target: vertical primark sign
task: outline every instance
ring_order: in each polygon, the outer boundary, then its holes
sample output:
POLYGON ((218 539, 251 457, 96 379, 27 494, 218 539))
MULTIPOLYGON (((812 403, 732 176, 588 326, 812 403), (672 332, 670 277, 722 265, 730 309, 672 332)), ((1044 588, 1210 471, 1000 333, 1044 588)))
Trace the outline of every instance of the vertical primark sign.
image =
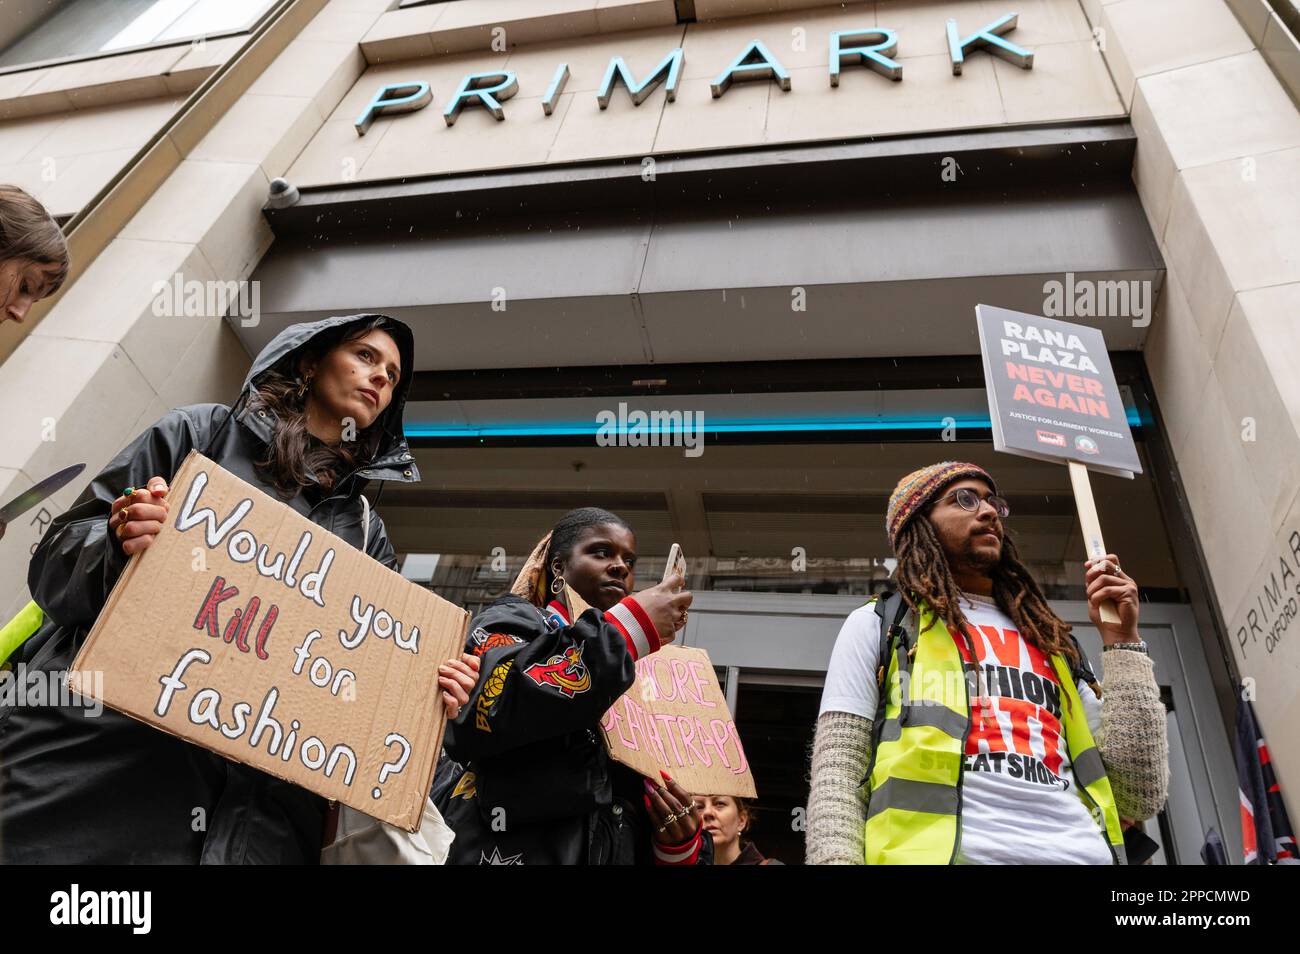
MULTIPOLYGON (((903 81, 903 65, 896 60, 900 42, 897 30, 875 27, 829 33, 828 79, 831 86, 838 87, 843 66, 863 66, 894 82, 903 81)), ((667 103, 675 102, 685 63, 685 51, 680 47, 669 51, 652 71, 638 80, 621 55, 611 58, 596 94, 600 109, 607 109, 618 85, 625 87, 634 105, 640 106, 662 85, 667 103)), ((946 36, 953 74, 960 77, 967 55, 982 49, 1027 70, 1032 69, 1034 54, 1005 38, 1017 25, 1018 13, 1010 13, 964 35, 953 18, 946 21, 946 36)), ((465 109, 483 109, 502 122, 508 117, 503 103, 518 94, 520 86, 515 72, 506 70, 466 74, 441 112, 447 125, 452 127, 465 109)), ((786 93, 792 89, 790 73, 764 43, 757 39, 750 41, 710 84, 712 97, 720 100, 736 82, 773 81, 786 93)), ((358 135, 364 135, 377 117, 420 111, 434 100, 428 82, 414 80, 381 85, 354 124, 358 135)), ((545 115, 551 116, 570 78, 569 63, 557 63, 541 101, 545 115)))

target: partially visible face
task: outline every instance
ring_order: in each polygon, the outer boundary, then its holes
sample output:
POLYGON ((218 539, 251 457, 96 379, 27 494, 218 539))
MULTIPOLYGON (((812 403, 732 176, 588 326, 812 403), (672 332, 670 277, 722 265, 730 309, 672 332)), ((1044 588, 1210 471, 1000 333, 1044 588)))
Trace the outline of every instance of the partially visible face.
POLYGON ((579 536, 567 561, 560 569, 565 580, 585 602, 603 612, 614 606, 632 591, 634 584, 634 570, 637 558, 635 537, 628 528, 615 524, 602 524, 584 529, 579 536))
POLYGON ((58 265, 37 263, 29 259, 21 258, 0 261, 0 322, 12 320, 21 324, 33 304, 51 293, 60 270, 58 265))
POLYGON ((1004 528, 993 506, 985 500, 993 491, 986 482, 976 478, 958 480, 945 488, 929 510, 928 517, 952 566, 975 570, 986 570, 997 564, 1001 557, 1004 528), (963 509, 952 494, 960 488, 970 488, 982 499, 978 509, 973 513, 963 509))
POLYGON ((386 331, 375 329, 360 337, 343 342, 326 354, 315 367, 311 388, 311 399, 317 404, 319 412, 333 420, 354 419, 358 431, 368 427, 378 418, 391 402, 402 372, 400 353, 396 342, 386 331))
POLYGON ((711 833, 716 850, 728 846, 737 840, 744 829, 747 820, 733 797, 724 795, 697 795, 694 800, 701 813, 703 827, 711 833))

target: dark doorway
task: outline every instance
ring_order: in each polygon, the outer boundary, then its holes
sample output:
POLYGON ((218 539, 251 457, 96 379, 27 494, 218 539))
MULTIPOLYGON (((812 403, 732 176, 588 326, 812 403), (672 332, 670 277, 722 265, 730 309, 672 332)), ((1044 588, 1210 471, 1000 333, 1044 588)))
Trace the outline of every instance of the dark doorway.
POLYGON ((736 702, 736 721, 754 777, 757 791, 757 818, 752 830, 755 843, 763 854, 787 864, 803 864, 805 855, 804 836, 808 790, 808 771, 814 728, 821 696, 821 687, 755 684, 746 682, 742 676, 736 702))

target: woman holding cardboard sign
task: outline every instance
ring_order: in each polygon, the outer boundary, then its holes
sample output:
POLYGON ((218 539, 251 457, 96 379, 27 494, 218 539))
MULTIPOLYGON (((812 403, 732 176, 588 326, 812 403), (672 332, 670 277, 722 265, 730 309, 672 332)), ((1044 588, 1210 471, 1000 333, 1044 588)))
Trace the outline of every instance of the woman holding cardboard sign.
POLYGON ((538 864, 709 863, 713 849, 689 794, 669 778, 646 780, 608 758, 599 730, 600 717, 633 685, 636 660, 656 651, 682 627, 692 598, 679 574, 632 596, 637 547, 631 528, 618 516, 595 507, 569 512, 535 548, 509 595, 487 607, 471 623, 466 649, 482 658, 482 676, 460 716, 448 725, 444 745, 450 757, 465 765, 443 764, 435 790, 435 801, 456 834, 450 864, 538 864), (570 591, 589 606, 576 614, 570 591))
MULTIPOLYGON (((419 477, 401 425, 414 351, 409 328, 380 315, 355 315, 290 326, 275 337, 255 360, 235 405, 206 404, 177 408, 152 425, 102 470, 73 508, 53 522, 30 563, 28 586, 49 621, 16 658, 31 673, 57 674, 67 669, 130 557, 151 545, 168 514, 167 479, 194 450, 392 568, 396 561, 381 520, 371 515, 362 492, 370 481, 416 481, 419 477)), ((108 710, 95 714, 75 695, 61 704, 26 704, 0 711, 0 854, 5 862, 142 863, 313 863, 319 858, 326 808, 324 798, 108 710)), ((473 666, 461 663, 461 673, 444 672, 453 703, 469 697, 456 675, 472 684, 473 666)))

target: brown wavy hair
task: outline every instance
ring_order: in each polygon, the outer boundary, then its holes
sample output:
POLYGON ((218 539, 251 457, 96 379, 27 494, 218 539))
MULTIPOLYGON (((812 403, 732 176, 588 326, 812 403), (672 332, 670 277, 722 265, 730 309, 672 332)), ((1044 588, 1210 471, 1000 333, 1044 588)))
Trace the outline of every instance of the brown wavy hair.
MULTIPOLYGON (((968 623, 960 604, 961 589, 954 579, 939 537, 928 517, 928 510, 908 521, 899 532, 895 548, 897 563, 893 578, 906 603, 919 614, 919 602, 924 601, 936 618, 942 619, 950 631, 965 636, 968 623)), ((1070 634, 1072 628, 1052 610, 1040 587, 1020 559, 1015 545, 1009 534, 1004 532, 1000 559, 991 569, 994 602, 1014 623, 1023 637, 1046 655, 1060 654, 1072 663, 1079 663, 1079 652, 1070 634)))
POLYGON ((292 364, 270 370, 259 377, 249 400, 250 411, 267 410, 277 422, 265 456, 255 461, 256 469, 288 500, 313 484, 312 476, 324 491, 331 492, 339 479, 373 459, 383 437, 382 414, 367 428, 358 431, 356 440, 328 446, 308 433, 306 412, 307 394, 299 396, 304 380, 297 369, 304 359, 318 361, 336 347, 361 337, 376 329, 390 331, 393 327, 387 318, 376 318, 354 325, 322 332, 306 346, 292 355, 292 364))
POLYGON ((70 266, 70 257, 65 238, 58 224, 41 203, 18 186, 0 184, 0 261, 24 259, 43 265, 58 265, 58 270, 47 293, 51 295, 65 282, 70 266))

